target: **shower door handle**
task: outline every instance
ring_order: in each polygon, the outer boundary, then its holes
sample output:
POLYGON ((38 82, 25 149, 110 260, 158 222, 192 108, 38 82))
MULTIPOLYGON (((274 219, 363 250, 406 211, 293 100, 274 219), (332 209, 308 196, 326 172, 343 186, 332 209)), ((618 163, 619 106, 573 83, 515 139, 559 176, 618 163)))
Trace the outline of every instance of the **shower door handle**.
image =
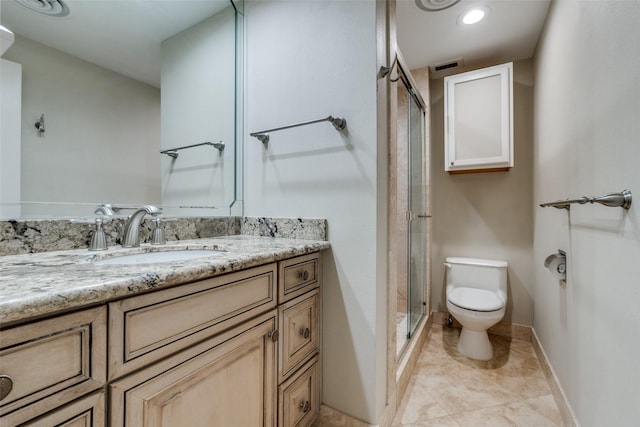
POLYGON ((406 214, 407 221, 411 221, 416 218, 423 219, 427 218, 431 218, 431 215, 425 214, 427 213, 415 214, 411 211, 407 211, 407 216, 406 214))

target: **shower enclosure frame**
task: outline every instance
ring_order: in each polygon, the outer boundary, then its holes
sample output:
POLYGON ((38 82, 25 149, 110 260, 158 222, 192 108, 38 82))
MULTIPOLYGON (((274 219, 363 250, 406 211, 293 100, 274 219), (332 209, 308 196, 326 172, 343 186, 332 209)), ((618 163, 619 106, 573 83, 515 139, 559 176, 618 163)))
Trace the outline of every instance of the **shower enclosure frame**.
POLYGON ((392 121, 395 121, 395 140, 391 147, 392 188, 391 193, 394 197, 391 208, 395 222, 392 226, 392 256, 395 258, 393 276, 397 294, 396 312, 394 316, 396 323, 395 355, 397 360, 401 359, 419 324, 428 314, 428 280, 429 276, 428 255, 428 231, 430 215, 428 213, 428 150, 427 115, 428 107, 421 95, 419 88, 400 53, 397 49, 396 67, 388 78, 396 84, 392 101, 392 121))

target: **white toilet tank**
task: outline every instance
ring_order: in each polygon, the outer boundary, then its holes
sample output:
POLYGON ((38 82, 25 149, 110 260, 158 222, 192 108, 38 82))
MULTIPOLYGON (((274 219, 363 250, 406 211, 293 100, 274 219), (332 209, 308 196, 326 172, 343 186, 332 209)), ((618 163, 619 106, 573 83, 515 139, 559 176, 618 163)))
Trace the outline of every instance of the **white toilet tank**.
POLYGON ((453 288, 460 287, 482 289, 495 292, 500 296, 503 301, 507 301, 507 272, 508 262, 500 260, 454 257, 447 257, 445 263, 447 267, 446 280, 447 293, 450 294, 453 288))

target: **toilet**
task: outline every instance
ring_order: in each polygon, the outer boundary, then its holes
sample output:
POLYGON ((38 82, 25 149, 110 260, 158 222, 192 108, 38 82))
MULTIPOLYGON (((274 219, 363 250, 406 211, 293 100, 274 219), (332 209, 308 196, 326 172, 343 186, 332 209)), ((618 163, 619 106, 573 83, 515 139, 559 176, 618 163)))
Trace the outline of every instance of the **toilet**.
POLYGON ((489 360, 493 358, 493 348, 488 337, 487 330, 501 320, 505 314, 507 299, 507 272, 508 262, 499 260, 455 257, 447 257, 445 262, 446 272, 446 305, 449 312, 462 326, 457 348, 459 353, 472 359, 483 360, 489 360))

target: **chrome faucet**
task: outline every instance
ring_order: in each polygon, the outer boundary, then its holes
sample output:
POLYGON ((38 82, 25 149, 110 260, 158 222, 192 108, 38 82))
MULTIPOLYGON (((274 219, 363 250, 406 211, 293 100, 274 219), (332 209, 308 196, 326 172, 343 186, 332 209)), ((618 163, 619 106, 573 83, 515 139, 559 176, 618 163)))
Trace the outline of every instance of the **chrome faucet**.
POLYGON ((136 247, 140 246, 140 235, 139 230, 143 217, 147 214, 155 216, 161 213, 161 211, 158 207, 151 205, 147 205, 138 209, 131 215, 124 228, 122 238, 122 247, 136 247))

